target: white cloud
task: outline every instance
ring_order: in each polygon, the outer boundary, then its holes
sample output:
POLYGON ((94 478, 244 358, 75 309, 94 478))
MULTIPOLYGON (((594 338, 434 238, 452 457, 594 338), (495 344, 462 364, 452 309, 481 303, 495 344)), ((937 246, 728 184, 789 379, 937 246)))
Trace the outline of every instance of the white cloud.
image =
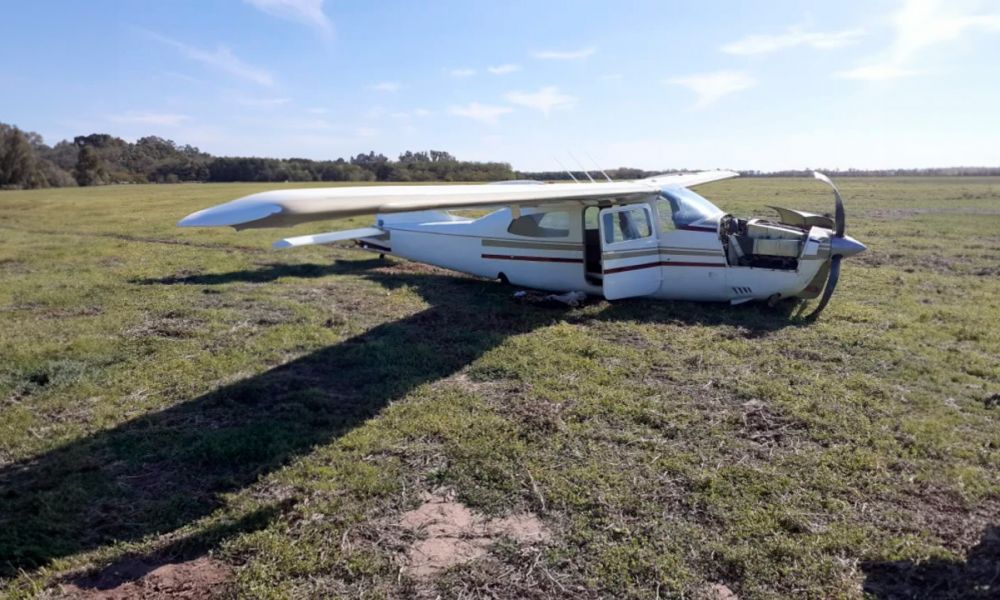
POLYGON ((321 107, 312 107, 307 109, 307 112, 311 114, 320 115, 326 114, 330 111, 328 109, 321 107))
POLYGON ((410 120, 414 118, 422 118, 432 115, 431 111, 421 108, 419 108, 412 111, 398 111, 390 113, 389 116, 401 120, 410 120))
POLYGON ((372 90, 380 92, 393 93, 398 91, 402 86, 397 82, 391 81, 384 81, 372 85, 371 88, 372 90))
POLYGON ((500 117, 513 111, 512 108, 505 106, 487 105, 476 102, 472 102, 467 105, 461 106, 453 106, 448 110, 451 114, 468 118, 490 124, 496 124, 500 117))
POLYGON ((832 32, 812 32, 804 31, 797 27, 791 27, 785 33, 770 35, 750 35, 731 43, 725 45, 720 49, 726 53, 737 55, 763 54, 804 45, 817 49, 833 49, 856 43, 864 34, 863 30, 855 29, 832 32))
POLYGON ((977 5, 959 2, 943 2, 939 0, 906 0, 893 18, 896 35, 892 51, 892 59, 901 63, 925 48, 955 40, 968 30, 1000 31, 1000 13, 985 14, 976 10, 977 5))
POLYGON ((379 134, 379 130, 374 128, 368 127, 361 127, 356 130, 356 135, 359 137, 366 138, 375 137, 379 134))
POLYGON ((666 83, 674 85, 680 85, 686 87, 699 96, 695 108, 704 108, 714 103, 723 97, 756 86, 756 80, 746 73, 734 71, 718 71, 683 77, 668 79, 666 83))
POLYGON ((579 60, 587 58, 596 53, 597 49, 594 47, 587 47, 576 50, 568 51, 561 51, 547 50, 535 52, 534 57, 538 59, 549 60, 579 60))
POLYGON ((520 70, 522 68, 516 64, 501 64, 503 65, 491 66, 487 67, 487 71, 492 74, 497 75, 502 75, 512 73, 520 70))
POLYGON ((576 104, 577 98, 559 92, 558 88, 554 86, 546 86, 535 92, 528 93, 515 91, 505 95, 507 101, 517 105, 524 106, 539 111, 548 116, 552 110, 566 109, 571 108, 576 104))
POLYGON ((461 78, 474 76, 476 74, 476 70, 471 68, 459 68, 457 69, 453 69, 449 71, 449 74, 454 77, 458 77, 461 78))
POLYGON ((837 77, 848 79, 879 81, 895 79, 913 76, 921 73, 921 71, 913 69, 906 68, 890 62, 884 63, 875 63, 836 73, 837 77))
POLYGON ((135 111, 130 111, 123 114, 109 117, 111 121, 124 124, 137 124, 158 126, 175 127, 191 119, 190 116, 180 114, 147 112, 135 111))
POLYGON ((1000 12, 986 12, 979 10, 983 3, 957 0, 949 2, 938 0, 904 0, 899 9, 891 18, 894 34, 893 42, 882 55, 859 67, 837 73, 838 77, 871 80, 886 80, 915 75, 925 72, 910 66, 917 55, 929 48, 958 40, 973 32, 1000 32, 1000 12))
POLYGON ((237 77, 265 86, 274 86, 273 76, 267 70, 247 64, 234 55, 230 49, 220 45, 213 51, 206 50, 192 46, 163 35, 147 30, 140 30, 144 35, 161 43, 174 48, 187 58, 237 77))
POLYGON ((325 33, 332 33, 332 25, 323 11, 323 0, 244 0, 245 2, 270 15, 288 20, 299 22, 316 28, 325 33))
POLYGON ((273 108, 288 104, 292 101, 291 98, 284 97, 270 98, 254 98, 245 97, 241 98, 237 98, 236 102, 242 105, 254 108, 273 108))

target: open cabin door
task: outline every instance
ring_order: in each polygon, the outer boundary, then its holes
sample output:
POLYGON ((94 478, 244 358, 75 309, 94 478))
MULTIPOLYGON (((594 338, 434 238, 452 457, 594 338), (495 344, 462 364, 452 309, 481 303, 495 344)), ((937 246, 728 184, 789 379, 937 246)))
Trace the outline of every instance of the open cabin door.
POLYGON ((600 210, 600 231, 603 273, 603 294, 609 300, 649 295, 657 291, 661 281, 658 246, 652 211, 648 204, 634 204, 600 210))

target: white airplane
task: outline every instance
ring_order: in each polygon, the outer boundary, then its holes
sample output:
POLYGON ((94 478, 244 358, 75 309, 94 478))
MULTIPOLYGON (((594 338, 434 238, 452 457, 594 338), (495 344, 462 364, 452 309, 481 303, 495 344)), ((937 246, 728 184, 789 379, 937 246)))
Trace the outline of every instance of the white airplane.
POLYGON ((735 172, 713 171, 659 176, 634 181, 598 183, 566 183, 512 182, 471 185, 404 185, 299 189, 258 193, 190 214, 177 224, 183 227, 231 226, 238 229, 290 226, 313 221, 370 214, 376 215, 373 227, 281 239, 273 247, 282 248, 355 240, 361 248, 529 288, 556 292, 581 291, 613 300, 632 297, 741 303, 757 299, 774 303, 784 298, 823 298, 809 317, 814 318, 825 308, 838 282, 841 259, 864 251, 866 246, 846 235, 842 198, 833 182, 818 172, 814 176, 834 188, 835 218, 777 207, 778 221, 730 216, 688 187, 738 176, 735 172), (447 211, 497 208, 479 219, 462 217, 447 211))

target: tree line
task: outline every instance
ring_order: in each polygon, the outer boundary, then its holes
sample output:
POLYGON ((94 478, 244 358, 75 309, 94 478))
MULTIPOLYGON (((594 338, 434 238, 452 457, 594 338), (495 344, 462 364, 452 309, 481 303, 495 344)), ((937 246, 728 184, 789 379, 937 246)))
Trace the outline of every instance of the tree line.
MULTIPOLYGON (((555 171, 515 172, 508 163, 463 161, 444 151, 406 151, 393 160, 375 152, 361 153, 347 159, 315 160, 302 158, 216 157, 189 145, 180 145, 170 140, 154 136, 143 137, 133 143, 108 134, 96 133, 58 142, 53 147, 45 144, 41 135, 0 122, 0 189, 24 189, 133 183, 350 181, 411 182, 501 181, 516 179, 547 181, 571 180, 588 181, 587 174, 580 172, 555 171)), ((956 167, 952 168, 825 171, 832 176, 1000 176, 1000 167, 956 167)), ((623 167, 606 171, 613 180, 637 179, 671 171, 667 169, 654 171, 623 167)), ((749 177, 787 177, 810 176, 809 170, 788 170, 775 172, 741 171, 741 175, 749 177)), ((592 170, 589 175, 599 181, 604 179, 604 173, 592 170)))
MULTIPOLYGON (((833 177, 898 177, 915 176, 967 177, 1000 176, 1000 167, 963 167, 896 169, 848 169, 844 170, 819 168, 815 169, 833 177)), ((616 181, 643 178, 666 173, 688 173, 697 171, 690 169, 663 169, 650 171, 634 168, 623 167, 602 171, 594 169, 587 173, 596 181, 606 181, 604 174, 616 181)), ((536 172, 516 172, 519 179, 533 179, 541 181, 573 181, 588 182, 587 174, 582 171, 540 171, 536 172)), ((797 170, 763 171, 757 170, 737 170, 741 177, 812 177, 813 169, 799 169, 797 170)))
MULTIPOLYGON (((1000 176, 1000 167, 961 166, 957 167, 873 169, 849 169, 841 170, 816 168, 831 177, 897 177, 918 176, 965 177, 1000 176)), ((765 172, 756 170, 740 171, 741 176, 748 177, 811 177, 813 170, 803 169, 805 170, 786 170, 765 172)))
POLYGON ((508 163, 463 161, 444 151, 406 151, 394 160, 376 152, 361 153, 351 158, 320 161, 302 158, 216 157, 192 147, 154 136, 143 137, 133 143, 108 134, 89 134, 48 146, 38 133, 24 131, 12 125, 0 123, 0 189, 19 189, 135 183, 216 182, 352 181, 416 182, 435 181, 498 181, 514 179, 516 174, 508 163))

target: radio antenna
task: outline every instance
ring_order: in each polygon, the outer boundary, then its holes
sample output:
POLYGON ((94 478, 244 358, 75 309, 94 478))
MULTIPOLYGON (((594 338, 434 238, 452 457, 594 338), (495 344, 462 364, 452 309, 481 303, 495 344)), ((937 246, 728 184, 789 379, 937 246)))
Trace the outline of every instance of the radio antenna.
POLYGON ((584 150, 584 152, 588 159, 594 164, 597 169, 605 178, 608 182, 613 183, 613 180, 609 176, 604 170, 600 168, 599 164, 592 156, 588 151, 584 150))
POLYGON ((553 158, 557 163, 569 176, 576 184, 581 182, 574 176, 572 172, 568 170, 565 166, 557 157, 553 155, 553 158))
POLYGON ((567 151, 570 156, 580 167, 584 174, 589 179, 591 183, 596 183, 594 179, 590 175, 587 171, 582 164, 571 151, 567 150, 567 151))

